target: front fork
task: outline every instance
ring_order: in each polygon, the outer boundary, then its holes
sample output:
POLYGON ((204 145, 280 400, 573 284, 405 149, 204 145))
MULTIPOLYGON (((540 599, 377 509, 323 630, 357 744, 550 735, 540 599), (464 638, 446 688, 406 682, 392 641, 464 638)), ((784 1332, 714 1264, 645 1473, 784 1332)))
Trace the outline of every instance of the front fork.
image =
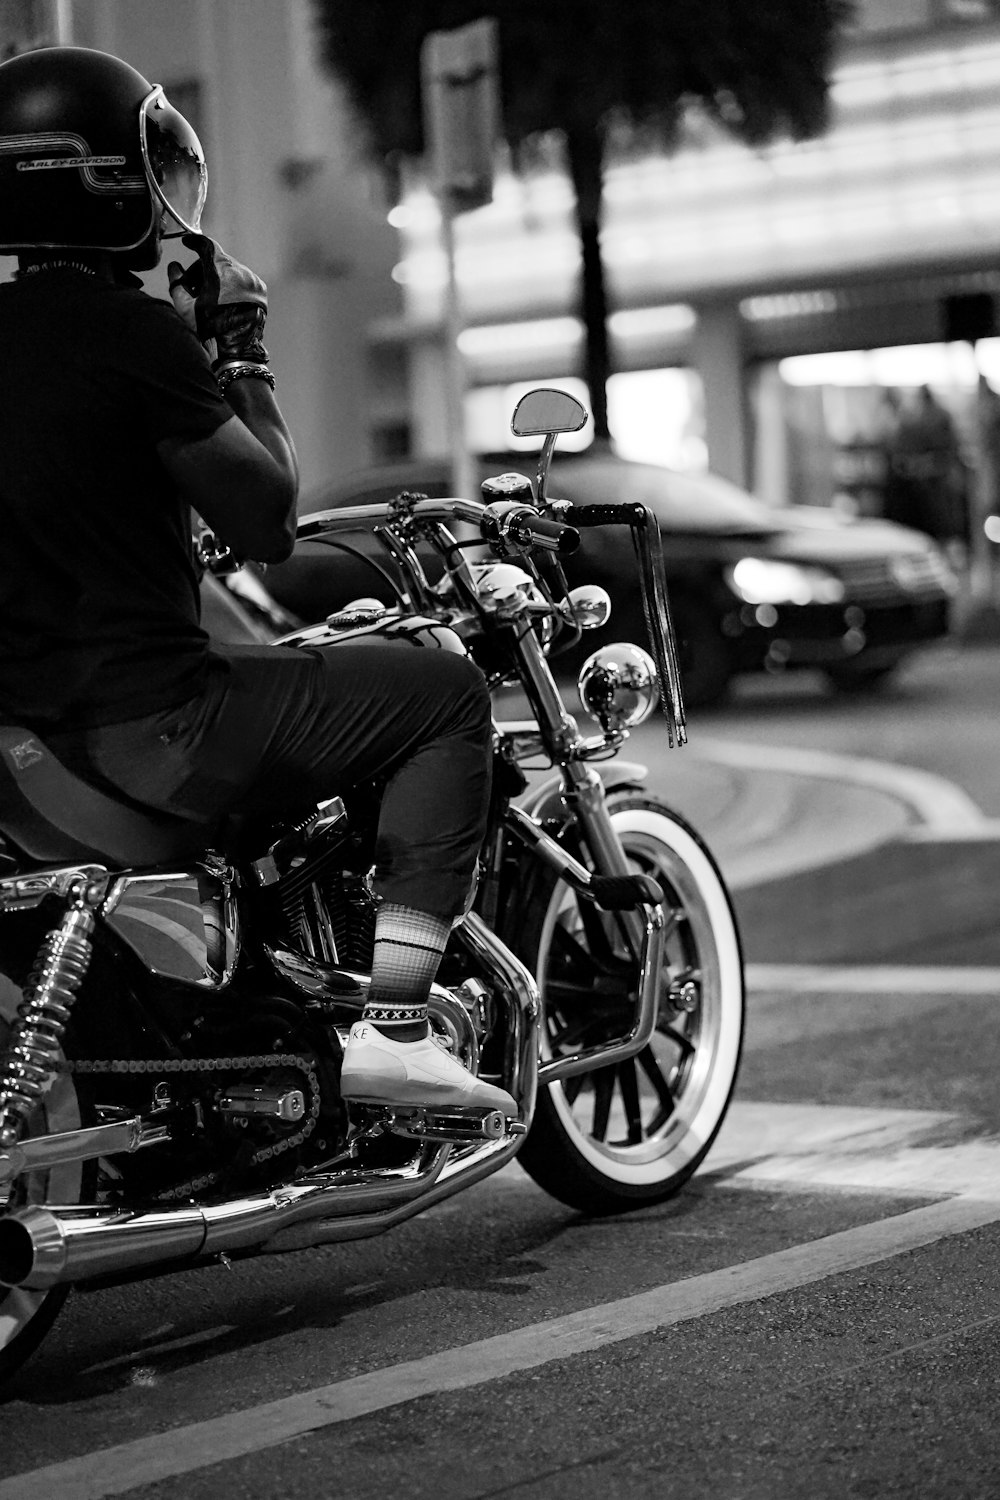
POLYGON ((630 1031, 622 1038, 548 1061, 539 1067, 539 1084, 548 1083, 627 1060, 646 1048, 656 1027, 666 935, 662 890, 650 876, 632 874, 623 846, 610 817, 603 781, 584 759, 588 749, 572 716, 568 714, 537 637, 529 630, 522 633, 517 644, 524 684, 534 709, 542 742, 563 776, 562 800, 577 826, 594 866, 591 871, 544 830, 538 821, 514 805, 507 809, 506 826, 530 851, 552 867, 580 897, 614 913, 638 959, 640 973, 635 1016, 630 1031))

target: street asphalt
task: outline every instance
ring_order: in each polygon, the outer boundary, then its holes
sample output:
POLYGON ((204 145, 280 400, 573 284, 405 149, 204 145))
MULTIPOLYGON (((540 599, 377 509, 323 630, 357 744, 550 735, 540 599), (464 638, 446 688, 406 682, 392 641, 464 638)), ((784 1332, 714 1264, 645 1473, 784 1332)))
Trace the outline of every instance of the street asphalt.
POLYGON ((735 1104, 705 1169, 676 1200, 628 1215, 591 1220, 559 1205, 513 1167, 388 1236, 72 1297, 49 1340, 6 1396, 0 1500, 94 1500, 125 1492, 147 1500, 328 1500, 826 1500, 996 1500, 1000 1493, 1000 926, 1000 790, 993 775, 993 721, 1000 698, 1000 651, 984 646, 919 660, 897 690, 859 712, 833 700, 818 714, 795 686, 754 684, 727 709, 693 716, 690 749, 661 755, 654 727, 638 731, 627 753, 650 764, 649 786, 700 826, 733 884, 750 973, 747 1044, 735 1104), (770 767, 720 755, 719 740, 774 751, 770 767), (878 760, 886 775, 859 774, 861 759, 878 760), (802 752, 794 774, 778 751, 802 752), (846 756, 839 779, 829 756, 846 756))

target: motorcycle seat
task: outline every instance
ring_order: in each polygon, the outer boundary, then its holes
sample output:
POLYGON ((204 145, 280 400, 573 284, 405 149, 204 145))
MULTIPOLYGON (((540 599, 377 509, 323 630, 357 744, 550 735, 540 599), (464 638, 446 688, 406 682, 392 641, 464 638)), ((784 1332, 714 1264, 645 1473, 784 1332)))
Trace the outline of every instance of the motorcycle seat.
POLYGON ((84 860, 119 869, 161 865, 202 852, 209 842, 209 831, 202 825, 120 801, 73 774, 57 758, 36 733, 19 726, 0 725, 0 831, 33 862, 45 864, 84 860))

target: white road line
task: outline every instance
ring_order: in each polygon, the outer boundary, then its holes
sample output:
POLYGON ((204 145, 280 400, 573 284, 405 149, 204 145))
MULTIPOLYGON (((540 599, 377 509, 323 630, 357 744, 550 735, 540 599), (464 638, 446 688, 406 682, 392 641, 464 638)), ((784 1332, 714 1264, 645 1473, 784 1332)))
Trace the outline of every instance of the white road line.
POLYGON ((1000 1220, 1000 1199, 958 1197, 637 1295, 238 1412, 94 1452, 0 1481, 0 1500, 98 1500, 265 1450, 300 1436, 428 1395, 465 1389, 733 1307, 846 1273, 1000 1220))
POLYGON ((747 986, 751 994, 772 991, 788 993, 912 994, 916 995, 939 994, 943 998, 971 995, 1000 996, 1000 968, 992 967, 877 965, 863 966, 839 965, 791 965, 751 963, 746 965, 747 986))
POLYGON ((964 837, 981 832, 985 822, 1000 832, 1000 824, 986 818, 974 801, 960 788, 943 777, 920 769, 866 758, 820 751, 719 739, 699 735, 696 748, 699 755, 711 761, 748 770, 778 771, 793 775, 819 777, 882 791, 907 804, 924 827, 923 837, 964 837))

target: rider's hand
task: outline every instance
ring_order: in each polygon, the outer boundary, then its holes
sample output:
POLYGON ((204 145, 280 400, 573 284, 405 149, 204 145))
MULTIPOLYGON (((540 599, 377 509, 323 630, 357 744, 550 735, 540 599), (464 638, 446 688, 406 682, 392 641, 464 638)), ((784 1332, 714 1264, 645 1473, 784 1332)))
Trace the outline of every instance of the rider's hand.
POLYGON ((198 259, 186 270, 176 261, 166 267, 171 298, 177 311, 203 342, 214 341, 217 349, 216 363, 241 362, 266 363, 268 356, 262 340, 267 311, 267 292, 265 283, 248 268, 236 261, 208 236, 193 233, 182 236, 182 243, 197 253, 198 259))

